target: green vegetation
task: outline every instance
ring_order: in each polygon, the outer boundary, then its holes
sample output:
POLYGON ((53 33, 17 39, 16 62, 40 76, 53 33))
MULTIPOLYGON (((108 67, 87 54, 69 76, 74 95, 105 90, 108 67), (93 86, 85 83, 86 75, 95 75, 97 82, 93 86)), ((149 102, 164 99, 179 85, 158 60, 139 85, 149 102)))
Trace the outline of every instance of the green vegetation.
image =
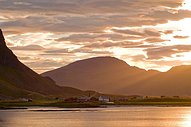
POLYGON ((189 98, 153 98, 151 99, 134 99, 123 102, 119 102, 109 103, 103 103, 98 101, 94 102, 65 102, 62 100, 35 100, 31 102, 25 102, 16 100, 12 101, 0 101, 0 109, 7 109, 29 107, 34 106, 47 107, 51 107, 70 108, 93 108, 105 106, 111 106, 109 105, 116 106, 191 106, 191 99, 189 98))
POLYGON ((14 108, 29 107, 35 106, 46 107, 53 107, 68 108, 93 108, 100 107, 100 104, 98 103, 84 102, 86 103, 68 103, 61 101, 52 101, 45 100, 41 101, 36 101, 30 102, 14 101, 0 101, 0 109, 10 109, 14 108))
POLYGON ((124 102, 117 102, 114 104, 119 105, 133 105, 138 106, 136 105, 143 106, 191 106, 191 98, 150 98, 146 99, 134 99, 124 102))
POLYGON ((116 103, 116 105, 122 105, 137 106, 191 106, 191 102, 126 102, 124 103, 116 103))

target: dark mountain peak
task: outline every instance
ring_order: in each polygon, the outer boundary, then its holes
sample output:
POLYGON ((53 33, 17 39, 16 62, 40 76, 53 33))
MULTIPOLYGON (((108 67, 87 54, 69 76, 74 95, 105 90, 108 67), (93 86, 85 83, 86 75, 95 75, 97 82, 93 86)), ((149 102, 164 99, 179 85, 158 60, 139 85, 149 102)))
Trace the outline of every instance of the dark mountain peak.
POLYGON ((61 68, 44 73, 43 76, 48 76, 52 78, 57 84, 62 85, 67 84, 73 87, 79 88, 83 90, 94 90, 105 93, 119 94, 132 95, 138 95, 159 96, 163 95, 168 96, 191 96, 190 89, 191 91, 191 77, 190 79, 191 71, 191 65, 184 65, 178 66, 173 68, 167 72, 162 73, 158 71, 152 70, 148 70, 148 71, 131 66, 130 66, 123 61, 113 57, 95 57, 87 59, 78 61, 61 68))
POLYGON ((0 28, 0 38, 4 38, 2 30, 0 28))
MULTIPOLYGON (((66 69, 67 70, 71 70, 82 71, 84 70, 89 71, 98 70, 96 71, 101 70, 110 69, 114 70, 112 69, 128 68, 131 68, 131 66, 129 65, 124 61, 114 57, 108 56, 99 56, 101 57, 86 58, 88 59, 79 60, 69 64, 60 68, 54 70, 56 71, 56 70, 60 72, 61 70, 61 72, 66 69)), ((50 72, 54 71, 53 69, 52 71, 48 71, 50 72)), ((44 75, 43 73, 42 75, 44 75)))
POLYGON ((114 65, 118 64, 127 66, 128 64, 124 61, 114 57, 107 56, 104 56, 100 57, 95 57, 82 60, 80 60, 70 64, 68 65, 74 65, 79 64, 84 65, 82 64, 95 65, 97 66, 102 65, 107 65, 116 64, 114 65))
POLYGON ((17 58, 14 54, 6 45, 5 38, 4 38, 2 30, 0 28, 0 65, 1 65, 17 69, 25 68, 27 67, 23 67, 23 65, 17 58))
POLYGON ((12 96, 12 92, 13 94, 15 92, 20 94, 16 96, 19 97, 24 97, 28 96, 28 93, 35 94, 45 95, 52 96, 71 96, 80 95, 84 94, 83 91, 67 87, 63 87, 57 86, 53 80, 49 78, 46 78, 42 77, 38 74, 26 66, 21 62, 19 60, 17 57, 6 45, 2 30, 0 30, 0 96, 6 94, 4 95, 12 96), (25 91, 25 93, 23 94, 19 93, 20 91, 25 91), (18 89, 19 91, 17 92, 18 89))
POLYGON ((94 57, 82 60, 77 61, 72 63, 67 66, 63 67, 63 68, 67 67, 69 68, 84 69, 95 70, 93 69, 98 70, 102 70, 100 69, 104 70, 108 69, 109 70, 125 70, 129 69, 127 70, 140 71, 146 71, 143 69, 139 68, 135 66, 130 66, 129 64, 122 60, 118 58, 110 56, 102 56, 98 57, 94 57))
POLYGON ((42 74, 44 76, 49 76, 59 84, 61 85, 63 84, 67 84, 73 87, 78 88, 85 90, 94 90, 103 92, 108 93, 115 93, 120 94, 115 91, 117 88, 115 88, 118 84, 119 90, 121 88, 125 86, 125 84, 137 82, 138 79, 145 79, 146 76, 151 74, 145 70, 137 68, 129 65, 124 61, 114 57, 106 56, 102 56, 104 57, 95 57, 77 61, 72 63, 68 65, 42 74), (134 77, 138 75, 138 78, 134 77))
POLYGON ((0 28, 0 47, 7 45, 5 44, 5 40, 2 30, 0 28))

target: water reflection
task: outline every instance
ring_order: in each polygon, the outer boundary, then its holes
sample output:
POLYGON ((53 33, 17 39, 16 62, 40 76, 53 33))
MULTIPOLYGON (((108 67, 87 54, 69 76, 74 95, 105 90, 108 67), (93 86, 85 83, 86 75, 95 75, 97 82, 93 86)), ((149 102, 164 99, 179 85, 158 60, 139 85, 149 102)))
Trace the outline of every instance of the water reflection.
POLYGON ((191 108, 181 107, 111 107, 113 108, 93 109, 69 109, 47 108, 34 108, 26 110, 16 110, 0 111, 0 127, 100 127, 156 127, 191 127, 191 108))
POLYGON ((191 111, 190 113, 185 115, 184 117, 183 115, 182 126, 180 127, 191 127, 191 111))

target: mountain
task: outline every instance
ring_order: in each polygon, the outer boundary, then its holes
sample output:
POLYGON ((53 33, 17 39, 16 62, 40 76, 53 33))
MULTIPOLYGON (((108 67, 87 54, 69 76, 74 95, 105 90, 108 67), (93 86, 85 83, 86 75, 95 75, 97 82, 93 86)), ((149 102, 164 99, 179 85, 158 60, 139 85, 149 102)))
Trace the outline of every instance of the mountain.
POLYGON ((152 70, 148 71, 135 67, 130 66, 125 62, 116 58, 112 57, 97 57, 93 58, 77 61, 68 65, 42 74, 44 76, 48 76, 55 80, 58 85, 68 84, 69 86, 86 90, 90 89, 106 93, 119 94, 130 95, 139 94, 137 95, 160 96, 191 96, 191 66, 184 66, 174 67, 167 72, 160 72, 152 70))
POLYGON ((47 72, 42 74, 44 76, 48 76, 55 80, 57 84, 61 85, 66 84, 70 85, 68 86, 79 88, 85 90, 89 90, 89 89, 103 92, 107 93, 118 94, 133 94, 130 92, 125 92, 129 90, 123 90, 127 88, 140 82, 141 81, 147 80, 151 77, 159 73, 160 72, 154 71, 147 71, 136 67, 132 67, 130 66, 125 62, 116 58, 112 57, 96 57, 94 58, 93 58, 82 60, 72 63, 68 65, 52 71, 47 72))
POLYGON ((83 95, 84 93, 83 91, 69 87, 63 87, 56 85, 56 84, 52 79, 47 77, 43 77, 32 70, 19 61, 15 55, 13 53, 6 45, 4 37, 2 32, 0 29, 0 97, 14 97, 12 98, 19 97, 28 97, 26 96, 34 97, 55 96, 60 96, 65 97, 83 95))

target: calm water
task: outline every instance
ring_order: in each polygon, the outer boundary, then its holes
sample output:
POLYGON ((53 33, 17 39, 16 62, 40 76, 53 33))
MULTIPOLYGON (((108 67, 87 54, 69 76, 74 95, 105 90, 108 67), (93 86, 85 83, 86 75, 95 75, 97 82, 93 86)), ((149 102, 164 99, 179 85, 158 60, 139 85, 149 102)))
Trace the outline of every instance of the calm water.
POLYGON ((191 127, 191 107, 109 107, 111 108, 88 109, 74 109, 70 109, 48 108, 32 108, 24 110, 0 110, 0 127, 191 127), (71 111, 64 111, 69 110, 71 111))

